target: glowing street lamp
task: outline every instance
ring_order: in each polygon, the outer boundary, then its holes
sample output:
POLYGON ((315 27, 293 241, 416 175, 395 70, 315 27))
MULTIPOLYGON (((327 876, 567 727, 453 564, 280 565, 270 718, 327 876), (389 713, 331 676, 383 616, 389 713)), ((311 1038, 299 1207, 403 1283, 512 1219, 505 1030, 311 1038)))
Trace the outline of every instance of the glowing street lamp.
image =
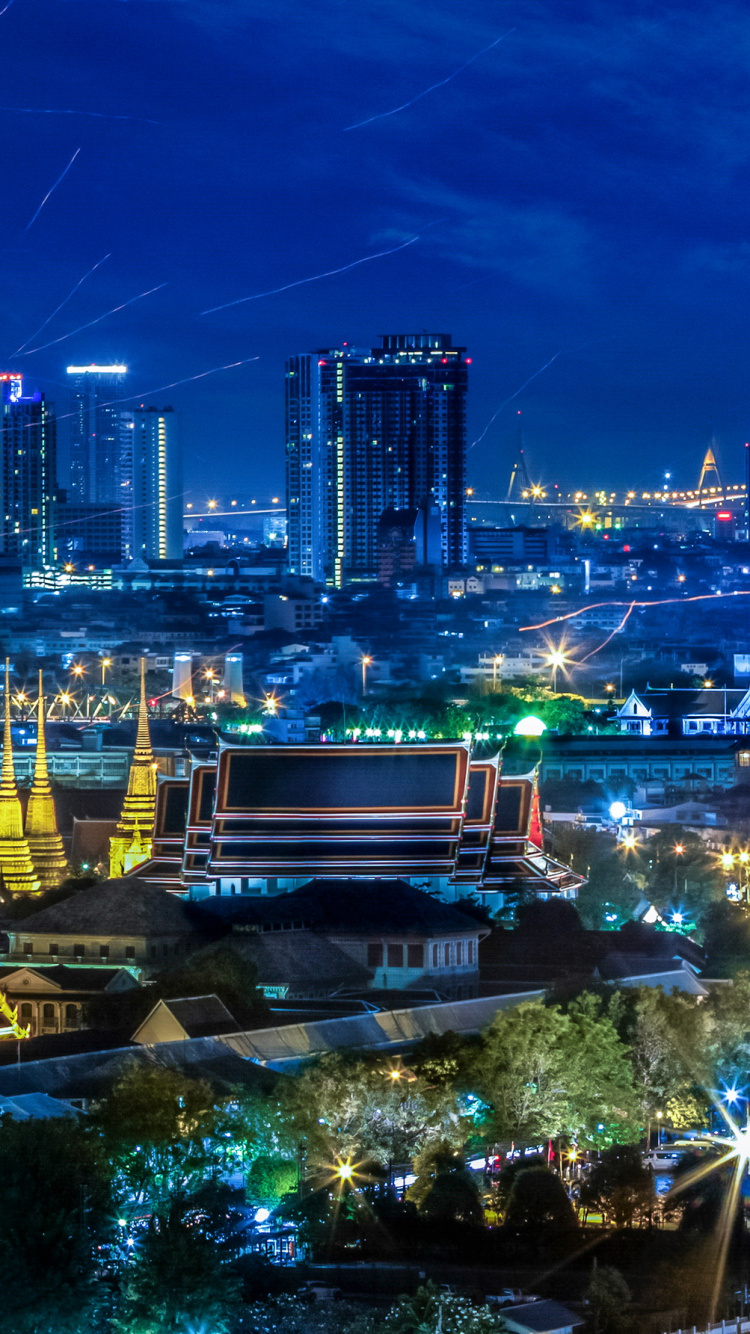
POLYGON ((493 691, 497 691, 497 679, 498 665, 504 662, 505 654, 498 654, 493 657, 493 691))
POLYGON ((552 670, 552 687, 553 693, 557 693, 557 673, 559 668, 564 668, 568 660, 565 652, 559 649, 553 651, 548 655, 547 664, 552 670))
POLYGON ((112 664, 112 659, 108 657, 103 657, 100 664, 101 668, 101 683, 103 687, 106 682, 106 671, 112 664))
POLYGON ((362 678, 362 695, 365 696, 367 692, 367 669, 373 662, 373 658, 369 655, 364 655, 361 660, 362 678))
POLYGON ((272 694, 267 694, 264 698, 262 713, 275 717, 277 715, 279 707, 279 700, 272 694))

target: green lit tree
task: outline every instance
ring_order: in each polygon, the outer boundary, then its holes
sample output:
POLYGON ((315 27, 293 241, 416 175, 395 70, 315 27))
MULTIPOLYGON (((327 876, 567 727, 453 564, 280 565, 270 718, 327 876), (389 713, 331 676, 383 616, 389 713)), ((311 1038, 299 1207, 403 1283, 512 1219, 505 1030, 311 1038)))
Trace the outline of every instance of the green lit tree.
POLYGON ((230 1142, 222 1132, 224 1124, 210 1087, 205 1081, 187 1078, 178 1071, 158 1066, 135 1067, 123 1076, 92 1113, 92 1124, 100 1131, 107 1156, 114 1167, 119 1188, 129 1207, 147 1205, 158 1214, 168 1211, 174 1198, 188 1196, 224 1167, 231 1149, 230 1142))
POLYGON ((186 1329, 210 1330, 212 1334, 230 1334, 239 1310, 241 1283, 222 1263, 214 1240, 193 1224, 178 1201, 173 1201, 166 1213, 152 1216, 145 1231, 138 1235, 113 1322, 113 1329, 119 1334, 179 1334, 186 1329))

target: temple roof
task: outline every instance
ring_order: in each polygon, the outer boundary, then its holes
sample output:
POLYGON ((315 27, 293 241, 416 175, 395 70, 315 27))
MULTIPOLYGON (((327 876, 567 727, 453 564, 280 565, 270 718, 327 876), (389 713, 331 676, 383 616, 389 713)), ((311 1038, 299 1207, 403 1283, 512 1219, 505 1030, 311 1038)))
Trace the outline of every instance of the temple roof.
POLYGON ((395 935, 406 932, 429 936, 483 931, 483 924, 449 904, 413 887, 401 879, 371 879, 357 878, 350 880, 316 879, 294 890, 279 896, 234 896, 209 898, 194 905, 195 910, 213 915, 234 926, 266 926, 295 922, 326 931, 361 936, 371 934, 395 935))
POLYGON ((189 910, 181 900, 154 885, 145 884, 134 876, 110 880, 79 891, 69 898, 19 922, 14 922, 10 929, 16 935, 32 935, 44 933, 126 936, 146 936, 190 933, 194 930, 189 910))

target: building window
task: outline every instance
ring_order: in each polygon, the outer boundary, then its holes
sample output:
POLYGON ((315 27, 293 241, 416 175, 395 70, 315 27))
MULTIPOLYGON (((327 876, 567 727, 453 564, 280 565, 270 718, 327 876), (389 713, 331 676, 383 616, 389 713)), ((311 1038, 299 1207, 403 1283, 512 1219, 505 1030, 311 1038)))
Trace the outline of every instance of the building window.
POLYGON ((463 965, 463 942, 460 941, 456 943, 456 963, 459 967, 463 965))
POLYGON ((100 957, 103 959, 108 959, 110 952, 110 948, 109 944, 100 944, 99 949, 100 957))
POLYGON ((432 948, 432 965, 436 970, 439 966, 439 947, 436 943, 432 948))
POLYGON ((43 1022, 45 1026, 55 1023, 56 1018, 55 1005, 48 1002, 43 1005, 43 1022))
POLYGON ((136 954, 134 945, 129 945, 125 947, 125 956, 126 960, 135 960, 136 954))
POLYGON ((382 943, 368 942, 367 951, 367 965, 371 968, 383 967, 383 960, 384 952, 382 943))
POLYGON ((74 1029, 78 1027, 78 1009, 76 1005, 71 1003, 65 1005, 65 1027, 69 1029, 74 1029))
POLYGON ((27 1021, 32 1018, 33 1010, 33 1005, 29 1002, 23 1002, 20 1006, 20 1018, 27 1021))
POLYGON ((750 751, 740 751, 738 757, 738 761, 739 767, 750 767, 750 751))
POLYGON ((444 948, 444 966, 449 968, 451 960, 451 947, 450 943, 445 943, 444 948))
POLYGON ((75 943, 73 949, 74 955, 78 958, 84 957, 86 953, 86 948, 85 944, 81 943, 75 943))
POLYGON ((49 943, 48 949, 49 955, 57 955, 59 952, 59 947, 58 943, 49 943))
POLYGON ((23 943, 23 952, 26 956, 31 957, 33 952, 32 943, 33 942, 27 941, 23 943))
POLYGON ((403 968, 404 964, 404 948, 403 944, 399 944, 389 943, 387 948, 388 952, 388 968, 403 968))
POLYGON ((411 969, 421 969, 424 965, 424 948, 422 944, 409 944, 407 952, 408 966, 411 969))
POLYGON ((474 947, 475 943, 472 939, 467 942, 467 961, 469 965, 473 965, 475 961, 474 954, 474 947))

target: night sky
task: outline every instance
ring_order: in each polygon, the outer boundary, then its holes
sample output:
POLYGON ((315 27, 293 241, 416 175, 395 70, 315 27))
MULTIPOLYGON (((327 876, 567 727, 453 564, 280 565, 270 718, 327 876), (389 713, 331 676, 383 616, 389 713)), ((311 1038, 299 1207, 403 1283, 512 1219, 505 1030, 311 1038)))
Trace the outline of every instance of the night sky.
POLYGON ((715 431, 726 472, 740 481, 742 443, 750 437, 749 298, 750 16, 739 2, 715 6, 468 0, 13 0, 0 13, 4 168, 0 207, 4 278, 1 299, 5 370, 19 368, 67 411, 66 364, 124 360, 133 370, 128 391, 182 412, 186 479, 194 498, 283 494, 283 372, 287 355, 342 341, 370 347, 381 332, 446 331, 473 356, 469 427, 469 480, 486 493, 505 491, 520 408, 533 480, 566 484, 656 487, 667 467, 681 485, 694 486, 703 451, 715 431), (167 285, 90 328, 43 350, 14 355, 88 271, 109 254, 28 348, 59 338, 160 283, 167 285), (202 311, 298 281, 392 248, 395 252, 327 278, 209 314, 202 311), (151 395, 160 386, 256 356, 257 360, 151 395), (79 148, 76 158, 29 228, 39 204, 79 148), (497 409, 552 358, 550 364, 486 426, 497 409))

